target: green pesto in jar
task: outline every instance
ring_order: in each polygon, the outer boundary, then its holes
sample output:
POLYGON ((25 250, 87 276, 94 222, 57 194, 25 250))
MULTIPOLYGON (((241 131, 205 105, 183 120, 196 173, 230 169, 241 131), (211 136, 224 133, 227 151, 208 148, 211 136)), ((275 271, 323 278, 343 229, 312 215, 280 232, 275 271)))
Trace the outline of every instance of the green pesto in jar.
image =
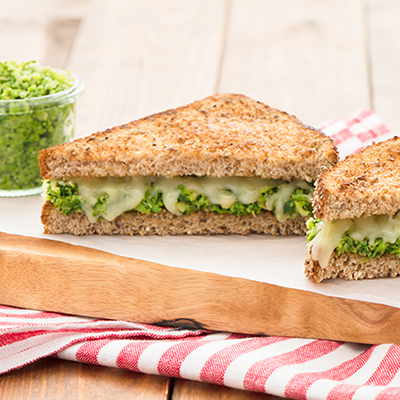
POLYGON ((42 182, 37 159, 41 149, 47 148, 71 140, 73 136, 75 112, 75 101, 78 93, 73 93, 77 80, 69 72, 59 71, 42 65, 36 62, 26 62, 10 61, 8 62, 0 62, 0 190, 16 190, 40 187, 42 182))
POLYGON ((7 62, 0 62, 0 100, 14 100, 39 97, 54 94, 62 91, 72 86, 73 82, 73 78, 67 74, 65 75, 48 67, 45 67, 35 62, 24 62, 11 61, 7 62))

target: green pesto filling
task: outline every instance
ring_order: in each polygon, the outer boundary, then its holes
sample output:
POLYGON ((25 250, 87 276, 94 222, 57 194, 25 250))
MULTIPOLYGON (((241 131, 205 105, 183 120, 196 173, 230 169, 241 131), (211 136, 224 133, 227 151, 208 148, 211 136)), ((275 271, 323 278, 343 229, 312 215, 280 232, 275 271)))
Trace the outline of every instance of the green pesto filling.
MULTIPOLYGON (((225 208, 218 204, 214 204, 203 194, 199 194, 194 191, 189 190, 180 184, 178 187, 180 193, 177 202, 177 207, 183 216, 201 209, 208 212, 227 213, 238 216, 250 214, 255 215, 267 210, 268 199, 279 190, 277 186, 260 192, 259 200, 253 203, 245 204, 238 201, 228 208, 225 208)), ((59 180, 55 185, 48 185, 46 192, 46 200, 50 201, 62 214, 68 215, 73 211, 82 212, 82 200, 78 190, 78 185, 68 181, 59 180)), ((284 205, 283 211, 289 218, 293 218, 298 215, 305 217, 312 215, 312 206, 311 202, 312 188, 309 190, 301 188, 296 188, 289 199, 284 205)), ((145 214, 160 213, 164 208, 163 193, 150 185, 146 191, 143 200, 132 210, 145 214)), ((108 194, 106 193, 98 197, 93 209, 92 215, 96 216, 107 211, 108 194)))
POLYGON ((73 211, 82 212, 82 205, 81 198, 78 193, 78 186, 70 182, 58 181, 56 185, 53 187, 50 185, 48 186, 47 191, 48 200, 64 215, 69 215, 73 211))
POLYGON ((47 66, 43 66, 39 63, 34 61, 25 62, 11 61, 4 61, 0 63, 0 100, 15 100, 40 97, 58 93, 72 86, 74 80, 69 75, 65 75, 47 66))
POLYGON ((306 225, 307 230, 306 235, 307 242, 309 242, 315 238, 320 231, 320 229, 318 229, 318 223, 322 221, 321 220, 316 218, 311 218, 307 220, 306 225))
POLYGON ((23 62, 11 61, 9 62, 0 62, 0 190, 15 190, 39 187, 42 181, 37 158, 41 149, 48 148, 70 140, 73 135, 73 121, 75 113, 75 104, 61 97, 47 103, 36 102, 38 97, 53 95, 69 88, 73 85, 74 80, 69 74, 65 75, 48 67, 44 67, 35 62, 23 62))
POLYGON ((72 120, 75 108, 75 104, 66 104, 68 105, 55 106, 52 108, 42 109, 38 106, 34 112, 23 114, 0 115, 0 189, 5 190, 13 190, 40 186, 42 181, 40 176, 37 158, 41 149, 51 147, 69 140, 73 134, 72 120))
MULTIPOLYGON (((345 253, 358 254, 369 259, 375 258, 380 256, 383 254, 393 254, 400 257, 400 236, 394 243, 386 242, 381 238, 377 238, 372 241, 367 237, 360 241, 352 238, 349 231, 346 231, 341 238, 335 250, 339 255, 345 253)), ((314 239, 320 231, 318 228, 318 224, 322 220, 314 218, 312 218, 307 221, 307 230, 306 237, 308 242, 314 239)))

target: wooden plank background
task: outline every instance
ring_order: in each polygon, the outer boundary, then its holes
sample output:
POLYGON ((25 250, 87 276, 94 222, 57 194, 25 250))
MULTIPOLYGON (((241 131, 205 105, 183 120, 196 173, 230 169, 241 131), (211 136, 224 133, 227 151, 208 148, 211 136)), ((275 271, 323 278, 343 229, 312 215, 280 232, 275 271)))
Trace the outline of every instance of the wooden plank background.
POLYGON ((366 7, 367 9, 365 22, 369 46, 369 62, 370 72, 372 107, 388 125, 391 130, 398 135, 400 135, 400 31, 400 2, 396 0, 368 0, 366 7))
POLYGON ((1 59, 38 59, 46 64, 70 69, 84 81, 86 90, 78 106, 77 136, 83 136, 155 112, 181 105, 216 92, 240 92, 296 115, 306 123, 317 124, 331 117, 347 118, 357 107, 373 107, 394 132, 400 132, 400 45, 400 3, 396 0, 287 0, 275 1, 255 0, 141 1, 121 0, 2 0, 7 6, 0 9, 1 59))
POLYGON ((220 90, 243 92, 266 103, 294 114, 307 123, 314 125, 333 117, 345 118, 359 106, 369 106, 369 93, 361 8, 362 4, 358 1, 339 0, 307 1, 288 0, 277 2, 258 0, 242 0, 234 3, 222 73, 220 90))
MULTIPOLYGON (((400 134, 400 1, 394 0, 112 0, 2 0, 0 8, 0 59, 39 60, 48 65, 71 70, 82 79, 87 89, 78 104, 76 136, 82 136, 159 111, 181 105, 217 92, 239 92, 295 115, 308 124, 317 124, 332 117, 347 118, 357 107, 371 107, 382 117, 392 131, 400 134)), ((16 388, 28 379, 31 385, 24 398, 44 398, 43 378, 51 388, 51 368, 56 368, 57 382, 46 398, 54 398, 54 394, 68 393, 67 388, 62 389, 59 382, 71 382, 78 394, 84 396, 86 389, 82 380, 68 377, 66 364, 41 365, 0 379, 2 397, 17 396, 16 388), (42 378, 35 381, 34 376, 42 378)), ((179 381, 171 392, 168 380, 142 379, 133 378, 137 385, 157 387, 151 398, 164 399, 227 398, 227 392, 214 386, 199 386, 194 382, 179 381)), ((229 398, 245 398, 248 394, 230 390, 229 398)), ((77 374, 94 374, 81 366, 77 374)), ((107 379, 96 375, 96 380, 107 379)))

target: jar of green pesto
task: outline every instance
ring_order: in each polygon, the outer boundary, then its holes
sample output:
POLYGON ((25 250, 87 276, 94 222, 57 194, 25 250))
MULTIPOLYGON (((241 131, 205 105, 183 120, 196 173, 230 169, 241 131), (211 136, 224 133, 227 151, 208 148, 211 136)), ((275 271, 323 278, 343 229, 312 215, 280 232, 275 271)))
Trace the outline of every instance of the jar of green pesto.
POLYGON ((51 147, 72 140, 74 134, 76 101, 83 92, 83 84, 78 78, 69 72, 43 66, 36 62, 22 62, 10 61, 0 63, 0 197, 10 197, 31 195, 40 193, 42 184, 38 162, 38 156, 41 149, 51 147))

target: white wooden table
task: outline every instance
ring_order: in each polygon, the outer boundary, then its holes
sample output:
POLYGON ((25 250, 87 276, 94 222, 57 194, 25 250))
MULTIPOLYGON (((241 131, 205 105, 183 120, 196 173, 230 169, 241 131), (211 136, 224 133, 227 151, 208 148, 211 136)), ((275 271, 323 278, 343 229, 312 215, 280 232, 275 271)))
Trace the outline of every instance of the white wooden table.
MULTIPOLYGON (((76 136, 84 136, 152 113, 179 106, 215 93, 230 92, 241 93, 295 115, 305 123, 315 125, 334 117, 346 119, 359 107, 368 107, 376 111, 393 132, 400 134, 400 1, 394 0, 124 0, 2 0, 0 8, 0 60, 39 60, 46 65, 71 70, 84 82, 86 89, 78 104, 76 136)), ((125 388, 127 397, 136 386, 135 396, 158 399, 256 398, 254 394, 179 380, 173 381, 157 377, 143 377, 137 374, 128 375, 131 386, 122 383, 127 376, 106 368, 98 370, 85 365, 73 366, 66 362, 47 360, 0 377, 0 397, 47 398, 60 398, 73 388, 83 398, 88 398, 89 385, 101 385, 104 389, 99 398, 123 397, 114 390, 125 388)), ((260 394, 260 399, 274 398, 260 394)))

